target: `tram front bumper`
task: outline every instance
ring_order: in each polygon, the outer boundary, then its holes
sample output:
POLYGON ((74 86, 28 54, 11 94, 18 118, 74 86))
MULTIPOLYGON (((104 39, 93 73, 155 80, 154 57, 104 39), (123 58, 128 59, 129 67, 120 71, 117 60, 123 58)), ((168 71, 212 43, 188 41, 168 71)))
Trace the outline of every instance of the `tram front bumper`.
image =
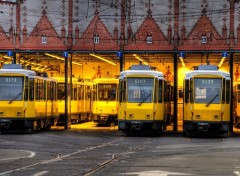
POLYGON ((11 126, 12 121, 8 119, 1 119, 0 122, 0 130, 7 129, 9 129, 11 126))
POLYGON ((219 131, 220 132, 228 132, 229 130, 229 123, 227 122, 197 122, 185 121, 184 124, 184 131, 188 131, 203 132, 219 131))
POLYGON ((151 130, 161 130, 163 125, 163 122, 161 121, 118 121, 118 129, 123 131, 138 131, 146 129, 151 130))

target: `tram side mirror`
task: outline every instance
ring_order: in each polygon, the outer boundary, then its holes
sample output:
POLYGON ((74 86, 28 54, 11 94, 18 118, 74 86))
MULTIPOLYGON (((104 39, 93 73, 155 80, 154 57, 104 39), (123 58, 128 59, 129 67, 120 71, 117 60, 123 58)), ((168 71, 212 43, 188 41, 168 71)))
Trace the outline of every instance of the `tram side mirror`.
POLYGON ((178 95, 179 93, 179 98, 183 98, 183 90, 179 90, 178 95))

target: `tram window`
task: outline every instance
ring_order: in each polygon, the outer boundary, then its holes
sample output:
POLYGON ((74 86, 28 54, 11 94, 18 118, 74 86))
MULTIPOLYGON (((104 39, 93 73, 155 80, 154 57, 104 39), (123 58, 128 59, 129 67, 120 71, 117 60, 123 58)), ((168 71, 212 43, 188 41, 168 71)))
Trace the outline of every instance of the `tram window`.
POLYGON ((24 98, 25 101, 28 101, 29 93, 29 80, 27 76, 25 80, 25 85, 24 98))
POLYGON ((59 83, 57 84, 58 96, 58 100, 64 100, 65 96, 65 83, 59 83))
POLYGON ((225 81, 226 81, 224 77, 223 82, 222 95, 222 103, 224 104, 225 103, 226 95, 226 86, 225 81))
POLYGON ((165 80, 164 83, 164 102, 168 102, 169 98, 168 96, 170 91, 167 86, 167 82, 165 80))
POLYGON ((47 98, 47 93, 46 95, 47 91, 47 81, 44 80, 43 83, 43 95, 42 100, 46 100, 47 98))
POLYGON ((93 99, 92 97, 93 101, 96 101, 97 96, 96 91, 96 85, 93 85, 93 89, 92 93, 93 99))
POLYGON ((193 93, 194 93, 193 90, 193 78, 191 78, 190 81, 190 91, 189 89, 190 95, 190 103, 193 103, 193 96, 194 98, 193 93))
POLYGON ((178 95, 179 93, 179 98, 183 98, 184 94, 183 95, 183 90, 179 90, 178 95))
POLYGON ((40 80, 37 79, 36 82, 36 100, 40 100, 40 80))
POLYGON ((230 102, 230 89, 231 83, 230 85, 230 80, 226 80, 226 95, 229 95, 227 96, 226 97, 226 104, 229 104, 230 102))
POLYGON ((124 80, 120 80, 119 83, 119 88, 118 86, 119 91, 118 89, 119 93, 119 102, 121 102, 125 101, 125 96, 124 98, 125 94, 126 90, 125 92, 126 88, 125 86, 124 88, 125 81, 124 80))
POLYGON ((185 80, 185 90, 184 88, 185 92, 184 94, 185 96, 185 103, 189 103, 189 80, 185 80))
POLYGON ((81 95, 82 91, 82 85, 80 85, 77 90, 77 98, 78 100, 82 100, 82 93, 81 95))
POLYGON ((56 82, 54 82, 52 83, 53 89, 53 100, 57 100, 56 96, 57 96, 56 92, 57 94, 56 86, 56 82))
POLYGON ((195 103, 206 103, 207 105, 212 103, 214 104, 218 104, 220 103, 221 91, 222 83, 222 79, 212 78, 195 78, 194 81, 194 95, 195 95, 194 99, 195 103))
POLYGON ((240 102, 240 92, 238 90, 237 95, 237 100, 239 104, 240 102))
POLYGON ((86 99, 91 99, 91 87, 90 86, 86 86, 86 99))
POLYGON ((51 90, 51 82, 47 81, 49 82, 46 82, 47 86, 47 100, 51 100, 52 93, 51 90))
POLYGON ((153 90, 154 83, 154 79, 152 78, 128 78, 128 84, 127 88, 128 94, 128 102, 152 102, 153 90))
POLYGON ((195 94, 195 99, 206 99, 207 97, 207 91, 205 87, 197 87, 196 85, 195 94))
POLYGON ((74 100, 77 100, 77 85, 72 85, 72 98, 70 99, 74 100))
POLYGON ((155 85, 154 92, 154 103, 157 103, 157 96, 158 92, 157 89, 159 80, 155 79, 155 83, 154 87, 155 85))
POLYGON ((30 98, 29 97, 30 101, 34 101, 34 91, 35 93, 34 88, 34 79, 30 78, 29 83, 29 90, 30 88, 29 92, 29 96, 30 98))
POLYGON ((122 81, 120 79, 119 84, 119 102, 122 102, 122 89, 121 91, 122 85, 122 81))
POLYGON ((162 103, 162 98, 163 86, 162 88, 163 84, 163 80, 161 80, 160 79, 159 84, 158 88, 159 86, 158 93, 158 103, 162 103))
POLYGON ((1 94, 0 96, 0 100, 13 100, 11 101, 19 100, 17 101, 22 100, 23 84, 23 77, 5 76, 1 76, 0 79, 0 90, 1 94))
POLYGON ((126 80, 123 80, 122 85, 121 91, 122 93, 122 101, 125 102, 126 102, 126 80))

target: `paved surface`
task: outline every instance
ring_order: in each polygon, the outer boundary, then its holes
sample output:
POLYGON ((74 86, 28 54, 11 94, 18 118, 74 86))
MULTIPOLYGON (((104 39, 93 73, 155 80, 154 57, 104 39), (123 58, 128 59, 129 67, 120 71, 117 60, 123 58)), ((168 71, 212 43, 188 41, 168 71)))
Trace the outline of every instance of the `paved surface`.
POLYGON ((50 131, 31 134, 6 134, 0 135, 0 175, 19 176, 57 176, 62 175, 66 176, 91 175, 97 176, 116 175, 145 176, 190 175, 240 175, 240 134, 238 132, 228 137, 210 137, 204 136, 191 138, 182 136, 182 133, 173 133, 167 132, 160 136, 147 135, 137 136, 126 136, 117 130, 117 127, 98 127, 93 123, 86 123, 79 125, 72 125, 70 130, 63 130, 63 128, 55 127, 50 131))

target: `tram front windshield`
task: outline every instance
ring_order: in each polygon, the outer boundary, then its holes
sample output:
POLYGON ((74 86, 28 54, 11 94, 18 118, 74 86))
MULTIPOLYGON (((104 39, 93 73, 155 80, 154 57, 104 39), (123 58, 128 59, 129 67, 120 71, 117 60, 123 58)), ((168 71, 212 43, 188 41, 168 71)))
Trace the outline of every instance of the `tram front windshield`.
POLYGON ((222 79, 214 78, 195 78, 194 81, 195 103, 199 103, 214 104, 218 104, 220 103, 220 99, 222 86, 222 79))
POLYGON ((116 101, 116 96, 117 84, 113 84, 105 83, 106 84, 100 83, 102 84, 98 84, 98 100, 101 101, 116 101))
POLYGON ((0 100, 7 101, 21 101, 23 96, 22 91, 23 93, 23 77, 9 76, 0 76, 0 100))
POLYGON ((147 103, 152 102, 152 96, 154 87, 154 79, 152 78, 128 78, 127 81, 127 86, 128 98, 128 102, 139 103, 147 103))

